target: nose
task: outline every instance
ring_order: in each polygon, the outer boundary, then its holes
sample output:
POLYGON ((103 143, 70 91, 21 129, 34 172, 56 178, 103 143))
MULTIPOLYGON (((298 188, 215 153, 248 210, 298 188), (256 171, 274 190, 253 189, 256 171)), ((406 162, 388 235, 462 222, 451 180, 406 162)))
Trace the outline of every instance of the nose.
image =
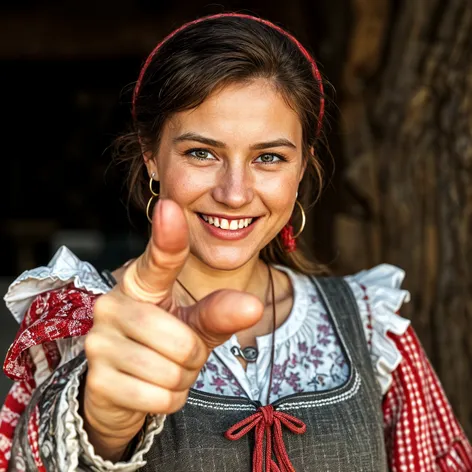
POLYGON ((239 164, 228 165, 218 178, 217 184, 213 190, 213 198, 218 202, 230 208, 238 209, 243 207, 252 201, 254 194, 254 182, 250 170, 243 163, 239 164))

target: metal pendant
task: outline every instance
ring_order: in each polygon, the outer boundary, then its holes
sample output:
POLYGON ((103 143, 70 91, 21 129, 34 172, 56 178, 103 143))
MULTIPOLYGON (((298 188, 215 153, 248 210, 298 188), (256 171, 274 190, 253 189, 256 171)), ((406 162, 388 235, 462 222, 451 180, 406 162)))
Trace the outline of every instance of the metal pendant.
POLYGON ((231 347, 231 351, 233 355, 242 357, 246 362, 256 362, 258 355, 258 351, 256 347, 250 346, 246 347, 242 350, 236 346, 231 347))

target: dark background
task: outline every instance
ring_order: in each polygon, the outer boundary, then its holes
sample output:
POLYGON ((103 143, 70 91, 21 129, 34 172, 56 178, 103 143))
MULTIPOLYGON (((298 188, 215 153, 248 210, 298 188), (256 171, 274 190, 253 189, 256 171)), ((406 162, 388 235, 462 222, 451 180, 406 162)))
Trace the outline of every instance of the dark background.
MULTIPOLYGON (((47 263, 59 245, 66 244, 80 257, 102 268, 112 268, 140 253, 145 244, 146 216, 125 208, 124 170, 112 164, 109 146, 129 121, 130 92, 145 58, 159 40, 183 23, 204 15, 232 11, 260 15, 287 28, 315 55, 323 75, 329 79, 328 125, 325 129, 330 151, 321 151, 328 181, 322 200, 310 211, 304 237, 311 251, 337 274, 351 273, 385 261, 403 267, 408 275, 404 286, 412 292, 412 303, 403 311, 415 327, 467 432, 472 435, 471 369, 472 349, 472 194, 472 81, 472 5, 469 0, 295 0, 277 3, 269 0, 209 2, 196 1, 120 0, 89 1, 20 0, 0 2, 0 90, 2 94, 0 217, 0 287, 2 294, 21 271, 47 263)), ((2 359, 16 332, 17 326, 2 304, 0 316, 0 352, 2 359)), ((1 376, 0 401, 6 393, 9 382, 1 376)))
MULTIPOLYGON (((15 277, 26 269, 46 264, 59 246, 65 243, 79 256, 101 268, 112 268, 140 253, 145 244, 146 218, 127 206, 124 184, 125 171, 113 163, 110 146, 114 138, 126 129, 130 116, 129 106, 132 88, 144 59, 162 37, 184 22, 203 15, 232 11, 255 14, 282 24, 293 32, 316 52, 314 37, 323 34, 323 27, 313 28, 314 24, 301 27, 300 12, 261 1, 209 4, 205 2, 120 1, 26 1, 4 2, 0 5, 0 88, 3 92, 2 108, 4 117, 2 128, 3 179, 0 188, 0 201, 5 202, 0 217, 0 273, 5 289, 15 277)), ((1 319, 2 336, 1 355, 5 352, 14 335, 16 327, 5 312, 1 319)), ((307 9, 317 19, 316 5, 307 5, 307 9)), ((6 391, 3 386, 0 391, 2 398, 6 391)))

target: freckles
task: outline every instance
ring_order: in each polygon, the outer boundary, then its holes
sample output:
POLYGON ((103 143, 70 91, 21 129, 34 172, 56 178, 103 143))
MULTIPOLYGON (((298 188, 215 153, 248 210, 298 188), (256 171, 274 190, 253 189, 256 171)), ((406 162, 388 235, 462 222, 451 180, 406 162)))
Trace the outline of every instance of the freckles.
POLYGON ((190 202, 209 189, 208 177, 185 166, 176 166, 176 168, 168 172, 165 176, 166 189, 167 196, 182 204, 190 202))

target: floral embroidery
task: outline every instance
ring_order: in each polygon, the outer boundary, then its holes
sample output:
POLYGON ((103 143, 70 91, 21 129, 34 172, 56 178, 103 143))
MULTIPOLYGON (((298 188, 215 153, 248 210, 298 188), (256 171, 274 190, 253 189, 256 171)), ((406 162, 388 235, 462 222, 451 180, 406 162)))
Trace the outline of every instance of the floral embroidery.
POLYGON ((274 375, 271 393, 278 396, 309 391, 318 391, 334 388, 347 380, 349 373, 349 369, 327 313, 320 312, 318 318, 318 324, 314 326, 315 334, 314 345, 309 345, 307 341, 297 343, 297 353, 292 353, 290 359, 278 364, 274 363, 274 375))
POLYGON ((236 378, 228 368, 223 364, 212 354, 211 354, 209 359, 201 371, 194 385, 194 389, 231 396, 244 396, 246 395, 239 384, 236 378))
MULTIPOLYGON (((313 327, 313 336, 311 341, 302 341, 296 342, 296 352, 292 352, 293 339, 288 339, 276 348, 276 355, 273 370, 273 379, 271 393, 278 398, 291 394, 309 391, 320 391, 335 388, 348 380, 349 372, 349 367, 345 359, 339 342, 329 317, 323 309, 320 301, 313 295, 310 300, 318 302, 310 307, 314 316, 313 327), (278 357, 282 362, 277 362, 278 357)), ((206 392, 232 396, 242 396, 246 395, 233 374, 217 357, 212 354, 200 373, 198 378, 194 385, 195 389, 206 392)))

